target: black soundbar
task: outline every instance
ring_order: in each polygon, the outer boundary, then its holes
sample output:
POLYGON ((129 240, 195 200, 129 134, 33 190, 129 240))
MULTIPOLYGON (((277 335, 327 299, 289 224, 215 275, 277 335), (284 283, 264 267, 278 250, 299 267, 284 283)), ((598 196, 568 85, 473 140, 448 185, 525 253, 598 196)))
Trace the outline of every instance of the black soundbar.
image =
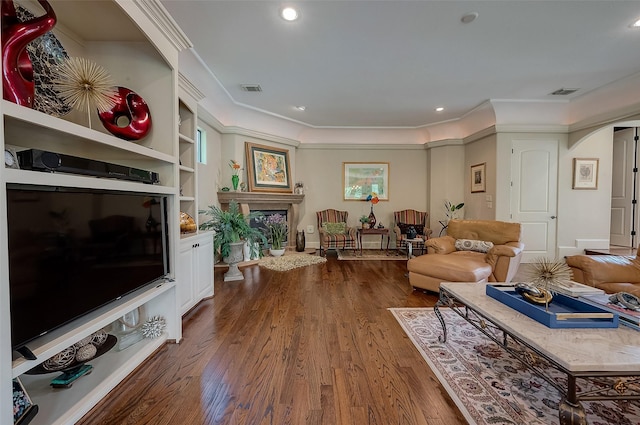
POLYGON ((159 183, 159 173, 104 162, 46 151, 33 149, 17 152, 19 165, 21 169, 54 172, 61 172, 127 180, 141 182, 149 184, 155 184, 159 183))

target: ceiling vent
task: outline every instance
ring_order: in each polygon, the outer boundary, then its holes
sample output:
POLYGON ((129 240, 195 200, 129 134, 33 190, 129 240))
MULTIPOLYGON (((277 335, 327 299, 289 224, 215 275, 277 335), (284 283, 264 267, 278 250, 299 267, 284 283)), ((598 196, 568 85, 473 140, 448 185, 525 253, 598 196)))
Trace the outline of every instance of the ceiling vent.
POLYGON ((244 84, 240 86, 242 90, 248 92, 262 92, 262 89, 260 85, 256 84, 244 84))
POLYGON ((579 90, 578 88, 562 88, 552 92, 551 95, 557 95, 564 96, 572 94, 579 90))

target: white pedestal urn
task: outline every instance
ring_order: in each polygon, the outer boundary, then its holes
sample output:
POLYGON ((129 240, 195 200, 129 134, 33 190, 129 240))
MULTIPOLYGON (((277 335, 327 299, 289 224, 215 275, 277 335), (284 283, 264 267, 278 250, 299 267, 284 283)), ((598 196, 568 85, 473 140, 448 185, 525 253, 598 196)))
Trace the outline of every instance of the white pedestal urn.
POLYGON ((285 249, 284 248, 280 249, 276 249, 270 248, 270 255, 277 257, 281 256, 285 253, 285 249))
POLYGON ((229 244, 230 245, 231 251, 229 256, 223 259, 225 263, 229 264, 229 269, 224 275, 224 281, 228 281, 243 280, 244 278, 243 274, 238 268, 237 264, 243 260, 244 256, 244 241, 229 244))

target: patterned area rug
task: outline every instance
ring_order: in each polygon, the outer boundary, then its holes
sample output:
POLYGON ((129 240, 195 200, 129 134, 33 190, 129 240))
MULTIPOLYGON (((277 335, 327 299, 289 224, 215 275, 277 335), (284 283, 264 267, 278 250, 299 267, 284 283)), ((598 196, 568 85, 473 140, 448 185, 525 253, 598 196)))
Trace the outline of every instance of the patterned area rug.
MULTIPOLYGON (((556 389, 530 371, 512 356, 486 337, 454 312, 447 309, 441 309, 448 329, 447 343, 437 341, 442 332, 441 326, 432 308, 402 308, 390 309, 402 327, 470 424, 487 425, 492 424, 512 424, 545 425, 558 423, 558 404, 562 398, 556 389)), ((624 401, 583 402, 589 425, 615 424, 620 425, 640 425, 640 401, 624 401)), ((566 375, 558 373, 558 380, 566 380, 566 375)))
POLYGON ((360 250, 342 250, 337 250, 339 260, 384 260, 405 261, 407 260, 406 256, 401 253, 397 255, 397 251, 393 250, 386 252, 383 250, 370 250, 363 250, 362 256, 360 254, 360 250))
POLYGON ((259 260, 258 264, 263 267, 277 271, 286 271, 311 265, 325 263, 327 259, 319 256, 306 254, 287 254, 280 257, 265 257, 259 260))

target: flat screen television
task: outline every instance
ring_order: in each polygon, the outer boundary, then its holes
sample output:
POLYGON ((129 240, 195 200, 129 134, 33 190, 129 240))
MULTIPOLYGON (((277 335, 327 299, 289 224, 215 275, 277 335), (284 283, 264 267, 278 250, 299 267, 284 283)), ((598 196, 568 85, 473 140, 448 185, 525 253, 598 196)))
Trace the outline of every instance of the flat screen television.
POLYGON ((27 344, 36 338, 167 275, 169 271, 168 252, 167 197, 151 194, 40 186, 7 185, 7 212, 11 332, 12 348, 23 353, 27 344))

